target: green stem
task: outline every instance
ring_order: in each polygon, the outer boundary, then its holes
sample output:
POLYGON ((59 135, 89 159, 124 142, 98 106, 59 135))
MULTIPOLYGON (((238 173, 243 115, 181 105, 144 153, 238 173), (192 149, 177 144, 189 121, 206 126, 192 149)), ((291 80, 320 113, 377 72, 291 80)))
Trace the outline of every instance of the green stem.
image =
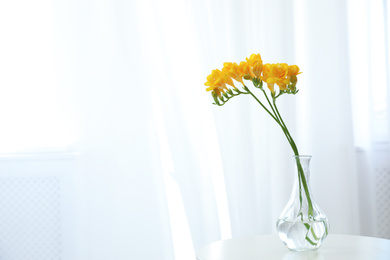
MULTIPOLYGON (((275 110, 272 105, 268 97, 268 96, 264 90, 265 89, 262 89, 263 93, 266 98, 268 103, 272 110, 275 116, 276 115, 277 117, 277 112, 276 114, 275 110)), ((280 123, 282 123, 281 121, 280 123)))
POLYGON ((261 105, 268 113, 280 126, 280 123, 276 117, 267 109, 255 95, 247 88, 244 89, 261 105))
POLYGON ((289 139, 291 146, 295 154, 296 158, 297 165, 299 177, 302 182, 302 185, 304 189, 308 203, 308 215, 313 217, 313 207, 306 179, 301 163, 300 164, 299 153, 297 147, 286 126, 276 105, 276 97, 275 99, 274 97, 273 102, 277 116, 282 124, 282 128, 284 128, 286 132, 289 137, 288 139, 289 139))
MULTIPOLYGON (((309 191, 308 186, 300 160, 299 156, 299 152, 297 147, 287 127, 282 118, 281 114, 280 114, 276 104, 276 98, 279 96, 273 96, 273 101, 272 104, 266 93, 262 88, 262 90, 273 113, 268 109, 264 105, 245 85, 244 89, 248 92, 244 94, 249 93, 266 111, 278 124, 281 128, 285 135, 295 155, 298 173, 299 189, 300 211, 301 218, 303 222, 302 203, 302 185, 308 202, 308 217, 310 221, 313 217, 313 206, 309 191)), ((316 241, 319 238, 316 236, 314 231, 309 224, 306 224, 307 231, 310 232, 310 228, 313 236, 316 241)), ((305 239, 311 244, 315 246, 317 243, 313 242, 306 233, 305 239)))
MULTIPOLYGON (((308 212, 309 218, 314 215, 313 214, 313 207, 309 192, 308 187, 301 163, 300 164, 299 153, 297 147, 282 118, 276 105, 276 98, 273 99, 273 106, 269 99, 266 93, 263 91, 270 106, 272 111, 274 114, 271 113, 269 109, 267 109, 261 101, 245 86, 244 90, 251 95, 267 112, 279 125, 282 129, 293 150, 296 157, 298 172, 299 177, 302 182, 302 185, 304 189, 308 203, 308 208, 309 206, 308 212)), ((300 195, 300 201, 302 207, 302 199, 300 195)))
POLYGON ((282 128, 284 128, 288 136, 288 139, 293 150, 295 155, 298 156, 299 156, 299 153, 297 147, 286 126, 276 105, 276 97, 275 99, 274 97, 273 102, 275 109, 277 115, 280 120, 281 124, 282 124, 282 128))
POLYGON ((295 144, 290 142, 293 141, 287 129, 288 128, 284 126, 280 120, 277 113, 276 113, 274 108, 269 100, 269 99, 264 90, 263 91, 263 92, 266 97, 270 107, 274 114, 271 113, 261 102, 248 88, 245 88, 246 91, 254 97, 257 102, 263 107, 278 124, 281 128, 285 135, 288 141, 292 147, 294 146, 295 148, 295 144))

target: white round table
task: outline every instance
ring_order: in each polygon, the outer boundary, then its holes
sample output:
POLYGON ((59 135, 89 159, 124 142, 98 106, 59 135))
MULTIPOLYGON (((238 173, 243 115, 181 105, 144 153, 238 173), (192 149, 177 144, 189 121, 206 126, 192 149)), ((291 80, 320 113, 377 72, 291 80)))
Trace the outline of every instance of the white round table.
POLYGON ((197 254, 197 260, 289 260, 390 260, 390 240, 370 237, 346 235, 334 235, 330 234, 325 240, 321 248, 316 251, 306 252, 294 252, 289 250, 281 241, 277 235, 262 235, 224 240, 218 241, 201 248, 197 254))

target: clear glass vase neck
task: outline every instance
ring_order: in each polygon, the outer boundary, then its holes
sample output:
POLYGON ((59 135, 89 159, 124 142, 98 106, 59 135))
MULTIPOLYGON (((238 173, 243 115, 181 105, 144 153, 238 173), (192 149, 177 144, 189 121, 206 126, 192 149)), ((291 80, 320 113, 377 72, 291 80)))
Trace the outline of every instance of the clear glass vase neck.
POLYGON ((310 183, 310 168, 311 156, 307 155, 300 155, 298 156, 293 156, 294 162, 294 170, 295 168, 293 191, 292 189, 291 200, 299 200, 307 206, 308 203, 311 204, 312 194, 310 183), (310 200, 310 202, 307 201, 310 200))

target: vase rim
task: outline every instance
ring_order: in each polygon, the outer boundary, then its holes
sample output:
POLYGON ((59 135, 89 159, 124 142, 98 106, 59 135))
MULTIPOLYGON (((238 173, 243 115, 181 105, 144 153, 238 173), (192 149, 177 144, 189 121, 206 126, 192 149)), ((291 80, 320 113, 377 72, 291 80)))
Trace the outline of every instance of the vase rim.
POLYGON ((309 155, 293 155, 294 158, 298 157, 301 158, 310 158, 313 156, 309 155))

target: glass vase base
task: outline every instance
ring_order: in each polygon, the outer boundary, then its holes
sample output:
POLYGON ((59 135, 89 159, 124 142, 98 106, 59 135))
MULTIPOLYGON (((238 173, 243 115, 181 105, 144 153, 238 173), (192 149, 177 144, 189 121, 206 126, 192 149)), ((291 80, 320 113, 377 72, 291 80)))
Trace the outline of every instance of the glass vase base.
POLYGON ((277 222, 277 228, 279 236, 282 241, 290 250, 295 251, 301 252, 306 251, 316 251, 322 244, 327 235, 327 231, 328 223, 327 219, 316 221, 307 222, 295 221, 295 222, 279 219, 277 222))

